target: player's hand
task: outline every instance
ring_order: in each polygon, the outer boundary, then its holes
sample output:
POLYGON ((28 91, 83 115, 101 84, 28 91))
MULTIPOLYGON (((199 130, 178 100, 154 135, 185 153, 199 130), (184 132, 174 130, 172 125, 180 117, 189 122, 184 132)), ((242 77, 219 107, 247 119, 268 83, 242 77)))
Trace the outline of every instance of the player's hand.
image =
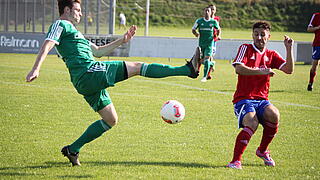
POLYGON ((132 39, 136 32, 137 28, 137 26, 136 25, 132 25, 126 33, 124 34, 123 39, 123 43, 127 43, 128 42, 132 39))
POLYGON ((292 47, 294 42, 294 40, 289 37, 290 36, 284 35, 284 44, 286 48, 292 47))
POLYGON ((270 68, 260 68, 260 70, 262 73, 262 74, 266 75, 270 75, 271 77, 275 75, 275 72, 270 68))
POLYGON ((26 77, 26 82, 31 82, 39 76, 39 71, 37 70, 31 70, 27 76, 26 77))

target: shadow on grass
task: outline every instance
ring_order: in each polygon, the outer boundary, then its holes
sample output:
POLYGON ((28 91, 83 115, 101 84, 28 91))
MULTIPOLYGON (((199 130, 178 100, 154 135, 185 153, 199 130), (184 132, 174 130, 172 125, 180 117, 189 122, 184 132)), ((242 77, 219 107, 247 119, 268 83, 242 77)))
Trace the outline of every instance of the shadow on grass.
MULTIPOLYGON (((82 161, 83 166, 112 166, 116 165, 129 166, 163 166, 172 167, 195 168, 226 168, 226 166, 214 166, 206 164, 196 163, 173 162, 166 162, 164 161, 160 162, 156 162, 134 161, 113 161, 109 162, 105 161, 82 161)), ((56 162, 51 161, 47 162, 44 162, 44 165, 33 166, 15 167, 4 167, 0 168, 0 177, 9 176, 35 176, 35 174, 33 173, 24 172, 20 172, 21 170, 28 169, 47 169, 59 167, 71 167, 71 164, 68 162, 56 162), (18 172, 13 172, 15 171, 20 171, 18 172)), ((59 175, 61 176, 57 176, 57 178, 79 178, 77 179, 86 178, 92 178, 95 176, 89 175, 59 175)), ((243 164, 243 166, 260 167, 264 167, 264 165, 260 164, 243 164)))
MULTIPOLYGON (((178 167, 197 168, 221 168, 226 166, 213 166, 206 164, 194 163, 174 162, 155 162, 135 161, 109 161, 111 162, 105 161, 81 161, 81 163, 85 166, 86 164, 92 166, 111 166, 115 165, 132 166, 159 166, 178 167)), ((59 166, 60 167, 65 165, 65 163, 57 162, 46 162, 46 164, 49 164, 55 167, 59 166)))

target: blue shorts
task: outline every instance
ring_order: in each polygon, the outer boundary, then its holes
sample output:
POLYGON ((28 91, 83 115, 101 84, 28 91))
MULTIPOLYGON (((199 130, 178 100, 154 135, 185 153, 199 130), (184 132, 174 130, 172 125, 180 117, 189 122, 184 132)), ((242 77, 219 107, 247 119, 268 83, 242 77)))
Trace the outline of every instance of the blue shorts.
POLYGON ((312 59, 315 60, 319 60, 320 58, 320 46, 317 46, 313 47, 312 55, 312 59))
POLYGON ((264 111, 267 106, 272 104, 267 100, 256 100, 244 99, 234 104, 234 112, 236 116, 238 119, 238 126, 239 128, 243 128, 244 127, 242 123, 243 121, 243 117, 249 112, 256 112, 256 114, 258 118, 260 124, 263 124, 264 121, 263 118, 264 111))

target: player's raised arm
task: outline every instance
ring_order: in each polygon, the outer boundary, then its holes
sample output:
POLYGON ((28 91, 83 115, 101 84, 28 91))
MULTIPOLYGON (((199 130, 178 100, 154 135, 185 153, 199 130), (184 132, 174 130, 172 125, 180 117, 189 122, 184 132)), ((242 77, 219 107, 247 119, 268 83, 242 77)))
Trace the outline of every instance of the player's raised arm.
POLYGON ((26 77, 26 81, 29 82, 33 81, 35 79, 39 76, 39 72, 42 64, 49 52, 55 45, 55 43, 54 42, 49 40, 45 40, 42 46, 41 47, 36 59, 36 60, 32 69, 28 74, 26 77))
POLYGON ((285 35, 284 38, 284 43, 286 50, 286 63, 282 66, 280 70, 286 73, 287 74, 292 74, 294 70, 294 63, 293 50, 293 46, 294 40, 290 38, 291 37, 285 35))
POLYGON ((116 48, 123 44, 128 42, 132 39, 136 32, 137 28, 138 27, 134 25, 129 28, 129 29, 123 36, 123 37, 112 42, 103 46, 97 46, 94 44, 91 45, 91 48, 94 56, 97 57, 101 57, 109 54, 116 48))

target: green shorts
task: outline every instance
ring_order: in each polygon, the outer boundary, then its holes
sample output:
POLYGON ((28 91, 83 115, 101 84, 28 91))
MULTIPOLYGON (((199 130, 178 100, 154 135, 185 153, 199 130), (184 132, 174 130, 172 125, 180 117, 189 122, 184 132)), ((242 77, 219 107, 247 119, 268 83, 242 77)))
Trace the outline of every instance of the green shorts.
POLYGON ((120 81, 126 80, 128 77, 126 66, 124 61, 96 61, 88 70, 79 80, 75 86, 78 93, 83 95, 85 99, 94 110, 94 111, 98 111, 102 109, 106 106, 112 103, 111 99, 106 89, 111 86, 120 81))
POLYGON ((202 59, 207 56, 211 57, 213 53, 213 50, 212 45, 207 45, 209 46, 200 46, 202 54, 201 59, 202 59))

